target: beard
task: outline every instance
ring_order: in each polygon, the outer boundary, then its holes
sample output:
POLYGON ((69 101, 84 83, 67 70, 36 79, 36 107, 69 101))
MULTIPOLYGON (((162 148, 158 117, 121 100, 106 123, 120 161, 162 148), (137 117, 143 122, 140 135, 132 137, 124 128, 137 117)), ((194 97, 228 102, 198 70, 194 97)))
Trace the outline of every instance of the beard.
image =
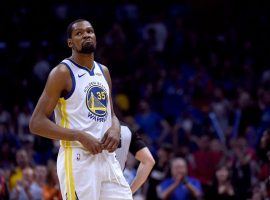
POLYGON ((77 52, 84 54, 88 54, 93 53, 96 49, 96 47, 93 43, 87 42, 83 43, 82 46, 81 50, 80 50, 77 52))

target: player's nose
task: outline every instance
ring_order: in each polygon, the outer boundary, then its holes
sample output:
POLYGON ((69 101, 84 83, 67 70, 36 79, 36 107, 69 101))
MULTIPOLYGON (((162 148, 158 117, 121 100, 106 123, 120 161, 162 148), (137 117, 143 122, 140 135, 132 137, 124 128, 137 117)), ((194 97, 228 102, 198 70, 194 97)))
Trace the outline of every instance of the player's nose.
POLYGON ((83 39, 90 39, 91 37, 90 38, 90 33, 84 32, 83 37, 83 39))

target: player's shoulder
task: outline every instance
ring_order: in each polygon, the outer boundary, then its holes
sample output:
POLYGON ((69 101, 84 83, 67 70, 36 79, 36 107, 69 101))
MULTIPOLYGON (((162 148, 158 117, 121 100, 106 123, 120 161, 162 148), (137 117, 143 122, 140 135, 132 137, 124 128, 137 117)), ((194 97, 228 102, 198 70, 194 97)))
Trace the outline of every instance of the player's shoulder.
POLYGON ((60 63, 55 67, 58 72, 60 73, 64 73, 69 72, 69 70, 67 64, 64 63, 60 63))
POLYGON ((51 71, 49 75, 49 77, 55 78, 57 79, 61 79, 66 78, 70 76, 70 72, 67 65, 63 63, 60 63, 54 67, 51 71))
POLYGON ((105 65, 96 61, 95 61, 101 68, 102 71, 108 73, 109 71, 108 67, 105 65))

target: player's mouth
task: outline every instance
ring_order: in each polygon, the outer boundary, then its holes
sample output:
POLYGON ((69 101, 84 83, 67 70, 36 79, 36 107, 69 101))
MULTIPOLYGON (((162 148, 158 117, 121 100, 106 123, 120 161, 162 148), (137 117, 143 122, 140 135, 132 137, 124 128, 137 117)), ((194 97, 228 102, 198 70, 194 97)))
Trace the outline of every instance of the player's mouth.
POLYGON ((91 39, 87 39, 82 42, 83 44, 86 43, 93 43, 93 40, 91 39))

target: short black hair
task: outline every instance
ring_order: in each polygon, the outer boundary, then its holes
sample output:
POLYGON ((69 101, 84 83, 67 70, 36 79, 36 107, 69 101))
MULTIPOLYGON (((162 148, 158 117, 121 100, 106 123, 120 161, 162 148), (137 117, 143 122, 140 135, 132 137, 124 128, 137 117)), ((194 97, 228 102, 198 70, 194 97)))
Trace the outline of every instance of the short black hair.
POLYGON ((71 38, 72 33, 73 29, 73 25, 76 23, 84 21, 86 21, 90 23, 88 20, 84 19, 78 19, 74 21, 69 24, 67 28, 67 37, 68 39, 71 38))

